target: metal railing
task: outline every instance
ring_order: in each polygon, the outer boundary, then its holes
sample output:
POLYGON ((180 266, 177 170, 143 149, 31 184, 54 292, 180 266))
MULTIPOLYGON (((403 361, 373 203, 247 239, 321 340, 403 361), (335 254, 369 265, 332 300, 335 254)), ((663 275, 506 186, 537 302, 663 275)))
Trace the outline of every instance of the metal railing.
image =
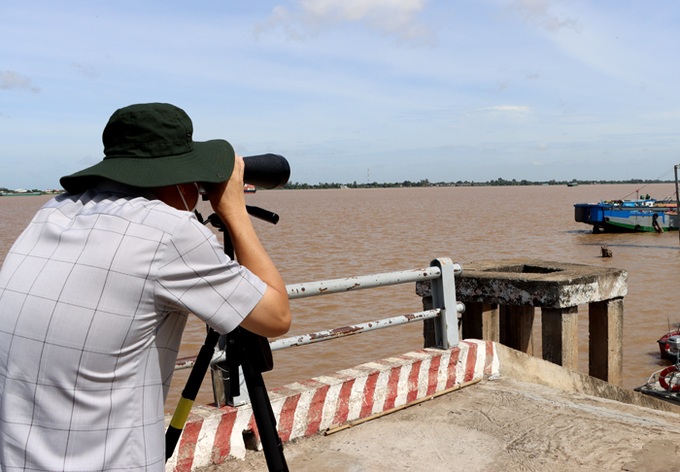
MULTIPOLYGON (((459 344, 458 319, 465 309, 464 305, 456 301, 454 277, 462 273, 462 267, 448 258, 438 258, 433 261, 429 267, 424 268, 321 281, 287 285, 289 300, 340 293, 352 292, 358 290, 430 280, 432 285, 433 309, 382 319, 274 340, 270 344, 272 351, 321 342, 380 329, 436 318, 435 327, 435 337, 436 347, 446 349, 455 347, 459 344)), ((193 367, 193 358, 178 359, 175 370, 193 367)), ((211 363, 215 364, 225 361, 225 351, 217 351, 211 363)))
POLYGON ((432 285, 441 288, 435 291, 440 297, 439 303, 433 300, 434 308, 430 310, 331 329, 303 335, 279 339, 270 342, 271 350, 276 350, 320 342, 379 329, 440 317, 441 321, 439 325, 442 331, 440 347, 445 348, 453 347, 458 344, 457 315, 464 311, 464 305, 455 301, 454 274, 462 271, 460 265, 455 264, 448 259, 438 259, 429 267, 425 268, 338 279, 298 284, 287 286, 289 300, 338 293, 344 293, 352 291, 429 280, 435 281, 432 285), (446 320, 446 306, 454 307, 452 320, 446 320), (450 325, 456 328, 449 330, 450 325))

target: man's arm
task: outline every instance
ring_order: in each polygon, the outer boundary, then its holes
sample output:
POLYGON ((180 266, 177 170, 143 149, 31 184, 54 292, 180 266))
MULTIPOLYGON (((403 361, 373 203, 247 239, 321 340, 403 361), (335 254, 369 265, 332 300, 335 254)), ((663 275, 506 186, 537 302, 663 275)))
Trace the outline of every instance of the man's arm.
POLYGON ((229 180, 222 184, 213 185, 206 189, 213 209, 227 227, 236 258, 240 264, 247 268, 268 285, 263 297, 241 324, 245 329, 265 337, 275 337, 286 333, 290 329, 291 317, 288 297, 285 284, 278 270, 262 245, 246 209, 243 187, 243 176, 244 164, 241 156, 236 156, 233 173, 229 180))

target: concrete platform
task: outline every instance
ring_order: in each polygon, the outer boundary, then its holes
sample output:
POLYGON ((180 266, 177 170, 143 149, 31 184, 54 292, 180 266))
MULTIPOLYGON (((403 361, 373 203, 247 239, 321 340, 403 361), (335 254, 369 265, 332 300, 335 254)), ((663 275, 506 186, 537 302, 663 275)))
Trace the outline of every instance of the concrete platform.
MULTIPOLYGON (((307 408, 299 407, 286 428, 299 429, 299 423, 309 426, 311 422, 300 418, 313 418, 318 430, 316 434, 296 436, 285 443, 285 455, 290 471, 520 471, 680 471, 680 418, 680 407, 601 381, 494 343, 466 340, 462 352, 444 351, 454 355, 440 360, 438 369, 419 364, 420 378, 435 380, 428 372, 445 370, 443 364, 451 367, 446 383, 459 384, 477 383, 431 399, 413 394, 411 401, 391 400, 384 392, 381 401, 376 401, 377 390, 372 393, 372 414, 359 419, 360 424, 341 430, 323 419, 326 415, 309 415, 313 402, 300 400, 307 408), (396 411, 376 406, 389 403, 396 411)), ((239 458, 225 457, 216 465, 183 462, 186 470, 210 471, 263 471, 268 469, 262 452, 247 450, 239 458)), ((411 367, 401 388, 418 383, 411 367)), ((393 366, 386 371, 387 378, 399 378, 394 369, 404 372, 405 367, 393 366)), ((393 387, 376 382, 377 389, 389 392, 393 387)), ((366 408, 366 396, 359 402, 366 408)), ((343 404, 337 396, 333 403, 343 404)), ((196 449, 201 441, 197 434, 196 449)))
MULTIPOLYGON (((285 443, 298 438, 312 436, 329 428, 339 426, 415 402, 474 380, 479 380, 498 372, 498 358, 493 343, 489 341, 467 340, 452 349, 424 349, 367 363, 326 376, 299 381, 270 391, 269 395, 280 438, 285 443)), ((247 449, 260 441, 252 409, 249 404, 236 408, 228 407, 194 406, 173 455, 166 464, 166 471, 188 472, 210 464, 219 464, 234 458, 244 458, 247 449)), ((167 415, 166 424, 171 419, 167 415)))
MULTIPOLYGON (((386 471, 467 472, 550 471, 599 472, 606 471, 667 472, 679 469, 680 417, 677 413, 665 412, 502 377, 494 381, 486 381, 327 436, 319 435, 294 441, 285 446, 286 461, 291 471, 304 472, 386 471)), ((249 452, 244 460, 227 461, 224 465, 198 469, 204 471, 267 471, 262 453, 249 452)))

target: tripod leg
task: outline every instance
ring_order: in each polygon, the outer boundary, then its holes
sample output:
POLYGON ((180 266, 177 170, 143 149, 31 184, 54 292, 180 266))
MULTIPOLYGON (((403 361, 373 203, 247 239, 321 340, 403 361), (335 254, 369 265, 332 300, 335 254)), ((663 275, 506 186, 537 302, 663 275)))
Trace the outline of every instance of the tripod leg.
POLYGON ((210 366, 216 344, 219 338, 219 333, 209 328, 205 341, 198 354, 194 365, 188 378, 177 406, 165 436, 166 461, 171 457, 178 442, 194 401, 195 400, 205 375, 210 366))
POLYGON ((251 402, 263 449, 269 472, 289 472, 283 452, 283 447, 282 442, 276 428, 276 420, 273 413, 267 391, 262 377, 262 373, 252 367, 251 363, 246 360, 243 364, 244 377, 250 396, 251 402))

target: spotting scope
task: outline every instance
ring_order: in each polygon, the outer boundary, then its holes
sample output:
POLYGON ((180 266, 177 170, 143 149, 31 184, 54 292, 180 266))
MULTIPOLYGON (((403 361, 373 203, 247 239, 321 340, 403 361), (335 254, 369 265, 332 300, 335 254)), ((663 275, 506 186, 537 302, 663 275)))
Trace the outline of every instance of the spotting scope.
POLYGON ((287 183, 290 176, 290 167, 288 162, 283 156, 269 153, 260 155, 246 156, 243 157, 245 166, 244 171, 244 182, 259 187, 267 189, 271 189, 284 186, 287 183))

